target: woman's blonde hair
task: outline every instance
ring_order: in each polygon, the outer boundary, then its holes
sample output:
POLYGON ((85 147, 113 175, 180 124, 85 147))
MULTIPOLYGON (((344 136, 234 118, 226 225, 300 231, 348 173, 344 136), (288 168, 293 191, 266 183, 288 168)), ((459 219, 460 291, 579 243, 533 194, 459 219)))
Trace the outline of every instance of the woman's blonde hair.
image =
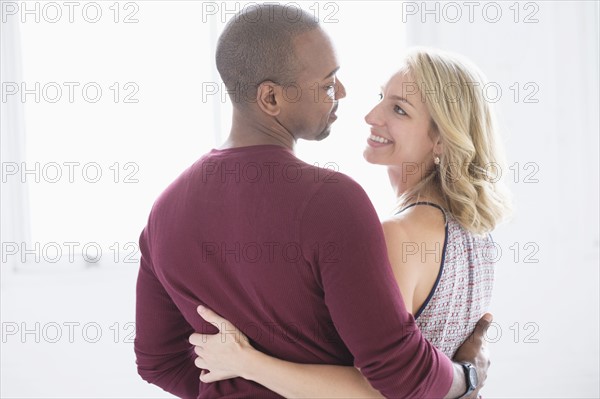
POLYGON ((422 98, 431 116, 431 136, 435 139, 439 138, 442 144, 442 151, 439 164, 414 187, 402 195, 399 206, 404 206, 410 202, 416 200, 424 193, 433 189, 441 195, 449 212, 466 229, 476 234, 488 233, 506 216, 510 209, 508 197, 499 179, 505 169, 493 113, 490 104, 485 95, 486 79, 477 67, 455 55, 431 49, 415 48, 408 54, 401 72, 410 74, 419 88, 422 98))

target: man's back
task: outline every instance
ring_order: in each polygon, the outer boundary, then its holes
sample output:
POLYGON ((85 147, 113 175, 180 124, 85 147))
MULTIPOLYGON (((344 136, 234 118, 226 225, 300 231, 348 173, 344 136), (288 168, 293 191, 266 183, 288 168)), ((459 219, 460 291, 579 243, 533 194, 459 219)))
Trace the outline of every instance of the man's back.
POLYGON ((414 332, 414 321, 405 311, 386 257, 385 243, 377 217, 364 191, 346 176, 309 165, 299 160, 287 148, 270 145, 214 150, 201 158, 170 185, 155 203, 146 228, 139 239, 142 257, 138 287, 136 350, 139 372, 147 380, 181 397, 280 397, 261 386, 240 378, 209 384, 201 384, 193 361, 196 357, 187 339, 192 332, 216 333, 218 329, 199 318, 196 305, 204 304, 230 321, 246 334, 256 348, 270 355, 295 362, 352 365, 363 368, 366 375, 399 393, 405 388, 413 393, 438 392, 443 396, 451 379, 438 384, 438 390, 427 391, 427 380, 436 376, 444 360, 434 361, 435 370, 425 370, 417 364, 407 367, 405 362, 425 356, 424 351, 432 351, 414 332))

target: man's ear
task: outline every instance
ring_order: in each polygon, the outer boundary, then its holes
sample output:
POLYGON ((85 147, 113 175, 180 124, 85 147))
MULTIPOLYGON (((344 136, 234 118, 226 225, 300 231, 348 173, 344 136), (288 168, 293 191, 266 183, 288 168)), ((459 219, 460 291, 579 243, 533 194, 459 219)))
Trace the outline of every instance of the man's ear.
POLYGON ((281 110, 278 101, 281 97, 281 87, 273 82, 271 81, 263 81, 257 88, 256 100, 257 104, 262 111, 271 116, 277 116, 281 110))

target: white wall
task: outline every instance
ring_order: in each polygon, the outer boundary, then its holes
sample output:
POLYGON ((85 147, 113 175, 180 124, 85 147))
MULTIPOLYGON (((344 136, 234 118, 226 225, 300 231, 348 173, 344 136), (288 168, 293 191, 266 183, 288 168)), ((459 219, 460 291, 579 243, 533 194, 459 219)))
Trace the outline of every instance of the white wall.
POLYGON ((23 7, 19 2, 19 14, 5 18, 26 17, 21 25, 23 56, 23 78, 29 91, 39 82, 39 103, 33 94, 27 95, 24 102, 27 126, 27 168, 32 169, 39 163, 39 183, 32 173, 24 177, 31 191, 32 245, 58 242, 66 254, 70 250, 62 242, 77 242, 76 251, 89 243, 97 243, 109 257, 114 252, 111 248, 116 242, 122 251, 127 242, 137 242, 153 201, 169 182, 215 143, 215 121, 212 115, 220 104, 202 100, 202 82, 213 81, 210 24, 197 22, 202 4, 141 1, 120 3, 118 8, 107 2, 84 2, 74 8, 72 24, 68 18, 68 8, 60 6, 63 16, 56 24, 48 22, 55 14, 46 1, 26 5, 31 11, 38 4, 40 19, 36 24, 35 14, 23 14, 23 7), (93 6, 83 13, 85 4, 98 4, 102 13, 99 22, 89 23, 96 16, 93 6), (57 91, 51 88, 53 82, 60 87, 62 96, 54 103, 57 91), (60 165, 61 178, 55 183, 57 169, 52 163, 60 165), (73 180, 69 181, 69 162, 73 162, 73 180), (94 86, 103 90, 96 103, 94 86), (69 84, 73 85, 73 101, 69 99, 69 84), (91 85, 86 98, 83 89, 86 84, 91 85), (98 182, 94 182, 98 170, 101 174, 98 182))

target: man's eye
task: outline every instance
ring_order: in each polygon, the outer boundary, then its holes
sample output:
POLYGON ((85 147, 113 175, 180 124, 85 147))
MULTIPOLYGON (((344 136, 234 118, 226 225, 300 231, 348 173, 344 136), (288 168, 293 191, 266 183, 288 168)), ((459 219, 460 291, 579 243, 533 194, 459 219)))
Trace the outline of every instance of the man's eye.
POLYGON ((335 84, 331 84, 324 87, 327 92, 327 95, 330 96, 334 96, 335 94, 335 84))

